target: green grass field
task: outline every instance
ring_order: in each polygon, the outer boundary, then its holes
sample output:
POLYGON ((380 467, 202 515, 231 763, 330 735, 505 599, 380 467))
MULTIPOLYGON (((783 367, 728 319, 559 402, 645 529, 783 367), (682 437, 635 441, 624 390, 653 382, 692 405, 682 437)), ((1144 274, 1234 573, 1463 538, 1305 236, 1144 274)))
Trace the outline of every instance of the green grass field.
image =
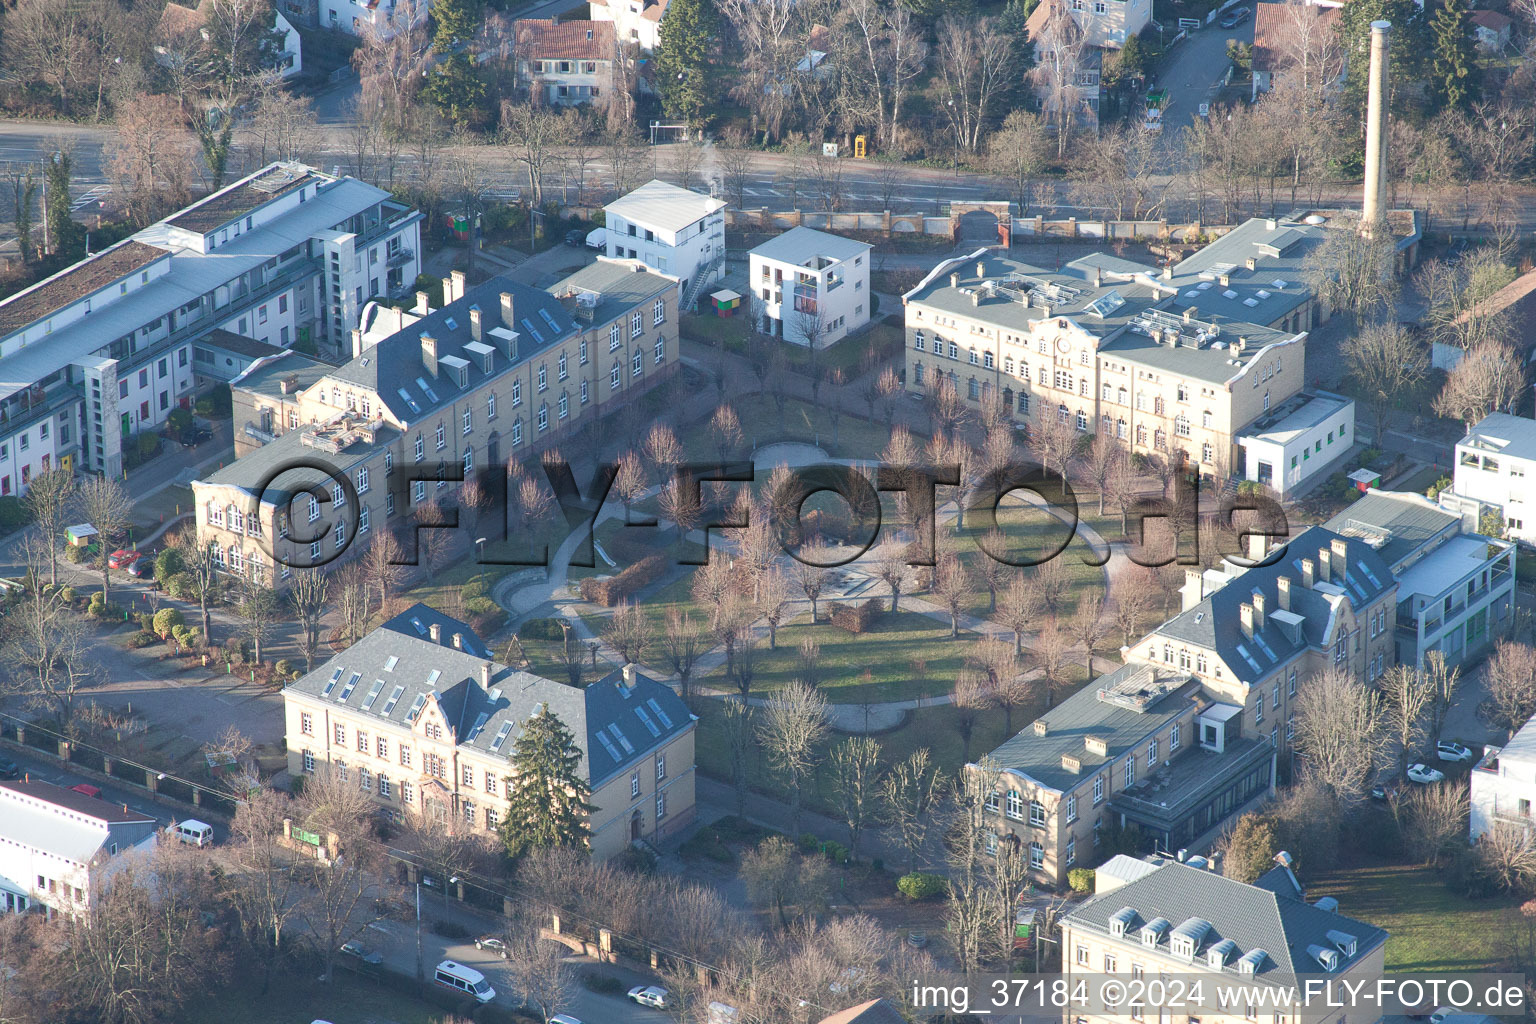
POLYGON ((1377 862, 1334 871, 1308 886, 1308 900, 1331 894, 1340 901, 1340 913, 1383 928, 1390 934, 1386 948, 1385 965, 1388 972, 1432 972, 1489 970, 1503 958, 1502 938, 1511 924, 1520 921, 1519 897, 1501 896, 1484 900, 1470 900, 1449 889, 1434 869, 1377 862))

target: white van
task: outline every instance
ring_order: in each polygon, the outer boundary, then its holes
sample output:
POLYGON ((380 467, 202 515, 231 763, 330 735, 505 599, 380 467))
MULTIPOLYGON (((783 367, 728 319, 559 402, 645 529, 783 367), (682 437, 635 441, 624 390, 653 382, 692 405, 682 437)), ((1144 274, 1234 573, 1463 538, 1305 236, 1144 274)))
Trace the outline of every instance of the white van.
POLYGON ((214 839, 212 826, 196 819, 189 819, 173 824, 169 830, 173 836, 181 842, 199 847, 212 846, 214 839))
POLYGON ((495 998, 495 990, 486 980, 483 974, 476 970, 451 960, 444 960, 437 966, 434 978, 436 983, 450 989, 474 996, 479 1003, 486 1003, 495 998))

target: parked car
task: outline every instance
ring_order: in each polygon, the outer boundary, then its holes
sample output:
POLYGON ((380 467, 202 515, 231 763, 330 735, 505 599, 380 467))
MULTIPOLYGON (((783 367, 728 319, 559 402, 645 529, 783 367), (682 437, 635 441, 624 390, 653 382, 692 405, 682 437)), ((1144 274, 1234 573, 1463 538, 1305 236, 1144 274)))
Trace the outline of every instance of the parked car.
POLYGON ((70 790, 89 797, 98 798, 101 796, 101 790, 96 786, 85 783, 80 783, 69 787, 70 790))
POLYGON ((1395 786, 1389 784, 1387 785, 1379 785, 1373 786, 1370 792, 1371 799, 1383 802, 1393 801, 1397 799, 1399 795, 1395 786))
POLYGON ((499 938, 487 935, 475 939, 475 945, 477 949, 489 951, 494 953, 504 959, 508 958, 509 954, 503 941, 499 938))
POLYGON ((195 448, 203 443, 212 439, 213 435, 211 430, 204 428, 188 427, 182 431, 178 439, 183 447, 195 448))
POLYGON ((354 940, 345 943, 339 948, 342 953, 359 958, 363 963, 373 966, 380 966, 383 962, 383 956, 354 940))
POLYGON ((125 568, 126 573, 133 578, 140 579, 152 577, 154 572, 154 558, 143 556, 131 561, 125 568))
POLYGON ((587 234, 587 232, 579 228, 567 231, 564 240, 567 245, 579 247, 584 245, 587 234))
POLYGON ((1439 741, 1437 745, 1437 755, 1440 761, 1444 762, 1463 763, 1470 762, 1473 758, 1473 751, 1466 746, 1458 743, 1447 741, 1439 741))
POLYGON ((124 549, 118 549, 110 554, 108 560, 108 569, 114 569, 125 570, 131 564, 141 558, 141 552, 124 549))
POLYGON ((668 1005, 668 991, 658 986, 641 986, 631 987, 626 996, 637 1004, 657 1009, 665 1009, 668 1005))
POLYGON ((548 1019, 547 1024, 583 1024, 579 1019, 571 1015, 562 1013, 558 1013, 548 1019))
POLYGON ((15 763, 0 756, 0 779, 14 780, 21 776, 21 770, 15 763))
POLYGON ((1224 29, 1229 29, 1237 27, 1245 23, 1251 15, 1251 9, 1239 6, 1220 19, 1219 26, 1224 29))
POLYGON ((1416 763, 1408 766, 1406 774, 1411 781, 1422 784, 1429 784, 1443 781, 1445 777, 1444 773, 1436 769, 1432 769, 1422 763, 1416 763))

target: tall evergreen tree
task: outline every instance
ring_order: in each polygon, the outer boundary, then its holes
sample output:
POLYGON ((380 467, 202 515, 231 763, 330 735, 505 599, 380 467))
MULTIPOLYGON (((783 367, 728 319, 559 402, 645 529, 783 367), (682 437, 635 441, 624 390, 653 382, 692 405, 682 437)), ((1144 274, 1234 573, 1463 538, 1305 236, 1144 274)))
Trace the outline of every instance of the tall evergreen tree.
POLYGON ((1424 13, 1414 0, 1344 0, 1335 29, 1340 47, 1347 63, 1342 99, 1348 116, 1360 126, 1362 145, 1369 76, 1371 22, 1385 19, 1392 24, 1389 47, 1391 82, 1389 96, 1393 114, 1399 115, 1415 91, 1402 86, 1422 80, 1427 76, 1427 60, 1430 44, 1424 13))
POLYGON ((433 31, 433 49, 440 53, 447 53, 459 42, 473 39, 478 32, 482 18, 478 0, 437 0, 431 7, 430 15, 433 31))
POLYGON ((48 237, 47 242, 50 253, 66 262, 72 263, 82 258, 85 250, 83 229, 72 217, 69 187, 72 176, 72 160, 68 153, 59 152, 45 163, 45 204, 48 237))
POLYGON ((1463 109, 1477 98, 1480 87, 1477 55, 1464 0, 1444 0, 1431 19, 1433 47, 1429 84, 1431 98, 1441 108, 1463 109))
POLYGON ((659 44, 654 56, 655 82, 668 115, 682 117, 692 126, 699 120, 702 109, 717 99, 712 90, 708 54, 716 29, 716 13, 711 0, 671 0, 661 26, 659 44))
POLYGON ((581 754, 572 734, 547 706, 523 722, 511 759, 513 775, 509 782, 509 806, 500 836, 509 855, 516 858, 532 848, 564 846, 587 850, 591 833, 588 816, 596 807, 588 802, 590 788, 579 774, 581 754))

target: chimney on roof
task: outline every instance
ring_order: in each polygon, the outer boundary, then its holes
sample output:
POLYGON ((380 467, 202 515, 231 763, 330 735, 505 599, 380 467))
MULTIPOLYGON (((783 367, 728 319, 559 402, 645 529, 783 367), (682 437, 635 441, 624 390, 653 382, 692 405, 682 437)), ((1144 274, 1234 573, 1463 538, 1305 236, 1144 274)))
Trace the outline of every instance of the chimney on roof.
POLYGON ((291 375, 282 379, 279 383, 280 393, 286 395, 295 393, 298 389, 298 379, 296 375, 291 375))
POLYGON ((1251 271, 1256 270, 1257 266, 1257 262, 1256 257, 1250 256, 1245 261, 1246 268, 1251 271))
POLYGON ((985 263, 979 260, 976 264, 976 272, 978 279, 985 279, 985 263))
POLYGON ((438 372, 438 348, 436 339, 427 334, 423 333, 420 338, 421 346, 422 363, 428 373, 435 377, 438 372))
POLYGON ((456 649, 463 650, 463 634, 460 632, 456 632, 452 634, 452 646, 456 649))
POLYGON ((1181 590, 1181 610, 1186 611, 1198 604, 1203 598, 1203 575, 1201 569, 1185 569, 1185 582, 1181 590))
POLYGON ((432 623, 429 627, 429 633, 430 639, 433 644, 441 644, 441 625, 438 623, 432 623))
POLYGON ((444 296, 445 304, 463 298, 465 294, 467 278, 464 272, 459 270, 453 270, 444 284, 444 296))
POLYGON ((1371 23, 1364 185, 1361 231, 1369 234, 1385 221, 1387 197, 1387 136, 1388 132, 1387 95, 1389 68, 1389 41, 1391 26, 1390 21, 1380 20, 1371 23))
POLYGON ((503 291, 500 295, 500 304, 502 325, 509 330, 515 330, 515 324, 514 301, 512 293, 503 291))
POLYGON ((1248 545, 1249 549, 1248 556, 1252 561, 1260 561, 1267 555, 1268 541, 1268 536, 1260 531, 1248 535, 1248 545))
POLYGON ((950 287, 958 287, 960 276, 958 272, 952 272, 950 275, 950 287))
POLYGON ((1163 267, 1162 276, 1165 280, 1172 278, 1172 265, 1170 264, 1163 267))
POLYGON ((1289 612, 1291 611, 1291 591, 1292 581, 1289 576, 1284 575, 1277 577, 1276 581, 1277 589, 1277 601, 1280 609, 1289 612))
POLYGON ((351 349, 352 357, 355 358, 361 355, 364 347, 363 332, 360 328, 353 328, 350 332, 351 349))
POLYGON ((1313 559, 1301 559, 1302 579, 1302 586, 1306 589, 1313 589, 1315 582, 1315 564, 1313 559))
POLYGON ((1329 548, 1318 548, 1318 580, 1322 582, 1332 582, 1332 556, 1329 548))
POLYGON ((413 313, 421 316, 425 316, 430 312, 429 299, 428 294, 424 291, 417 291, 415 294, 415 304, 412 310, 413 313))
POLYGON ((1343 538, 1336 537, 1331 540, 1330 545, 1333 564, 1342 582, 1346 580, 1348 560, 1348 542, 1343 538))
POLYGON ((1223 273, 1218 276, 1218 282, 1224 288, 1229 286, 1230 282, 1230 273, 1223 273))
POLYGON ((627 688, 633 688, 636 684, 636 669, 634 663, 626 663, 621 669, 623 685, 627 688))
POLYGON ((1251 603, 1245 602, 1239 605, 1240 625, 1243 635, 1251 640, 1254 634, 1254 608, 1251 603))
POLYGON ((1185 309, 1183 315, 1183 321, 1186 323, 1190 323, 1193 319, 1199 307, 1191 305, 1185 309))
POLYGON ((1034 733, 1037 736, 1044 736, 1048 734, 1048 721, 1044 718, 1039 718, 1033 723, 1034 733))
POLYGON ((1102 286, 1102 268, 1095 266, 1094 269, 1094 287, 1097 288, 1102 286))
POLYGON ((981 288, 970 289, 971 304, 974 306, 979 306, 981 301, 981 288))
POLYGON ((1265 628, 1266 616, 1266 597, 1262 591, 1256 590, 1252 592, 1253 620, 1253 626, 1256 631, 1261 631, 1265 628))
POLYGON ((472 340, 476 342, 481 342, 483 334, 483 315, 481 310, 477 306, 470 309, 470 329, 472 340))
POLYGON ((491 684, 492 676, 492 663, 488 661, 481 664, 481 683, 483 687, 489 689, 491 684))

